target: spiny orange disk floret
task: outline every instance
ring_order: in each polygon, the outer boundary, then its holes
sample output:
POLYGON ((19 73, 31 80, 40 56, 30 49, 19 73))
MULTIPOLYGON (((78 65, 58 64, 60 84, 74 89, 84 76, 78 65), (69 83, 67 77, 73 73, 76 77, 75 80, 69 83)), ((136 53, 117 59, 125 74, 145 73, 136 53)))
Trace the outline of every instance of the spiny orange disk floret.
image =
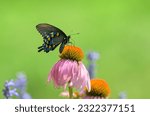
POLYGON ((88 97, 89 96, 94 96, 92 97, 96 96, 102 98, 107 98, 108 97, 110 93, 110 89, 108 85, 105 80, 99 79, 92 79, 91 82, 91 91, 86 93, 88 97))
POLYGON ((77 61, 81 61, 83 59, 84 55, 81 49, 81 48, 74 46, 70 45, 66 45, 64 49, 60 55, 60 58, 63 59, 68 59, 77 61))

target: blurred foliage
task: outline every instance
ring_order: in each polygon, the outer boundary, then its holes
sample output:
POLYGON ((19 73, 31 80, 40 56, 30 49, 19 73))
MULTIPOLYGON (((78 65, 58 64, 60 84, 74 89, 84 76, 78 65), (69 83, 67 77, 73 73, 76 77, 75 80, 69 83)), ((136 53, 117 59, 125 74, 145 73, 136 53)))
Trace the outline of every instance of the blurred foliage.
MULTIPOLYGON (((28 78, 28 92, 31 94, 32 98, 60 98, 59 95, 62 89, 55 89, 52 83, 47 84, 47 76, 51 68, 59 58, 58 55, 58 48, 54 51, 47 54, 43 52, 38 53, 36 48, 42 44, 42 38, 35 28, 35 26, 39 23, 45 22, 57 26, 69 35, 77 32, 81 33, 78 35, 74 35, 71 40, 74 44, 81 47, 86 55, 87 51, 93 50, 101 54, 101 59, 97 61, 97 66, 96 73, 97 77, 105 79, 111 87, 111 98, 118 98, 118 93, 121 91, 126 91, 128 95, 128 98, 150 98, 149 88, 150 76, 150 56, 149 52, 150 48, 150 1, 146 0, 94 0, 90 1, 72 0, 31 0, 33 1, 25 0, 1 0, 0 7, 0 79, 0 89, 2 91, 5 80, 14 78, 17 72, 24 71, 28 78)), ((87 64, 86 57, 83 62, 87 64)), ((0 94, 0 98, 4 97, 0 94)))

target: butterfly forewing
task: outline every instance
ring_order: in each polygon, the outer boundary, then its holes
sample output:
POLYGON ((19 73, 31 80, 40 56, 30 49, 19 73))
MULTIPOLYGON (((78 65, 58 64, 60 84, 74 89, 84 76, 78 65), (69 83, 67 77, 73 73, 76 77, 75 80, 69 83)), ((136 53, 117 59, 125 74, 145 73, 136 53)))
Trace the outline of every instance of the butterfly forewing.
POLYGON ((39 50, 39 52, 43 50, 46 52, 48 52, 53 50, 60 44, 65 42, 63 41, 68 41, 68 38, 65 33, 58 28, 52 25, 44 23, 40 23, 42 24, 38 24, 36 27, 36 28, 43 37, 43 40, 44 44, 38 48, 39 50))
POLYGON ((50 35, 50 33, 54 32, 58 32, 60 36, 64 35, 62 36, 67 37, 65 33, 58 28, 52 25, 44 23, 40 23, 42 24, 38 24, 36 27, 39 32, 42 36, 46 34, 49 35, 50 35))

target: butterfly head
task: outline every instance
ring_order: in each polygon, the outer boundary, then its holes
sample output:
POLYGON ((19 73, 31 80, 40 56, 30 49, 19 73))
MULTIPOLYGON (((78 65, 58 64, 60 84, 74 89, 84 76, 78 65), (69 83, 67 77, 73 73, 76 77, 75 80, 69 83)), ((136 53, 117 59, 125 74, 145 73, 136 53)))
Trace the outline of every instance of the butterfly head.
POLYGON ((71 37, 70 35, 68 36, 67 37, 67 38, 68 43, 71 37))

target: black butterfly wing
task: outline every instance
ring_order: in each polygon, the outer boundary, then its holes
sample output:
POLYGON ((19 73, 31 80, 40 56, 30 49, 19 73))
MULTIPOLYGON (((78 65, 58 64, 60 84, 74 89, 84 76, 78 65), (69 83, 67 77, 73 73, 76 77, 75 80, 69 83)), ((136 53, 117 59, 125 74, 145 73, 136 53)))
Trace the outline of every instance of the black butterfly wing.
POLYGON ((49 38, 53 38, 53 44, 59 44, 65 40, 63 39, 67 39, 67 36, 63 31, 56 27, 52 25, 44 23, 40 23, 42 24, 38 24, 36 27, 36 28, 43 37, 45 39, 49 38))
MULTIPOLYGON (((68 39, 68 38, 64 32, 58 28, 52 25, 44 23, 40 23, 42 24, 38 24, 36 27, 39 32, 43 37, 43 42, 45 43, 41 44, 43 45, 37 48, 39 49, 38 52, 39 52, 43 50, 44 50, 44 52, 48 53, 49 51, 53 51, 59 44, 63 43, 67 43, 68 39)), ((61 48, 63 48, 63 45, 61 45, 61 48)))

